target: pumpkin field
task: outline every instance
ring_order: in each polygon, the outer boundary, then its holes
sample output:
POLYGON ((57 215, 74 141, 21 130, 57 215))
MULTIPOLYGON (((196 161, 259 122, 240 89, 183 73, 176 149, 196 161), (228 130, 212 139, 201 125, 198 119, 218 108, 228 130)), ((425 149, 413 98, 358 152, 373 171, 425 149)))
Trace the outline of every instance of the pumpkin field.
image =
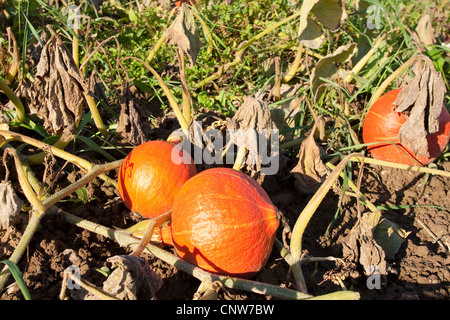
POLYGON ((448 300, 450 296, 450 26, 448 1, 334 0, 208 0, 186 1, 152 0, 0 0, 0 142, 2 161, 0 168, 0 300, 448 300))

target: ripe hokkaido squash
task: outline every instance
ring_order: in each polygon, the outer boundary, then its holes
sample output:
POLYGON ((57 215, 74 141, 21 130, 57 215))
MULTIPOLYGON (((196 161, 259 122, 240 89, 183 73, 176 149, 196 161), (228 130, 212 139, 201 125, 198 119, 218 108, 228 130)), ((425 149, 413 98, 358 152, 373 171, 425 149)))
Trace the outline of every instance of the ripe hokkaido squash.
POLYGON ((174 149, 176 144, 163 141, 148 141, 134 148, 127 156, 124 160, 119 170, 118 181, 118 190, 124 204, 132 211, 136 212, 146 218, 153 218, 171 210, 174 197, 188 179, 196 174, 196 169, 195 165, 190 157, 186 161, 182 161, 187 155, 177 149, 174 149))
POLYGON ((259 272, 265 265, 270 255, 279 223, 277 216, 277 210, 264 190, 257 182, 243 173, 229 168, 212 168, 197 174, 185 183, 175 197, 172 209, 172 221, 162 231, 163 242, 168 243, 167 236, 167 231, 171 231, 173 244, 178 255, 183 259, 205 270, 218 274, 248 278, 259 272))
POLYGON ((380 142, 367 147, 373 158, 398 163, 410 165, 426 165, 432 162, 441 155, 446 146, 449 142, 450 136, 450 115, 443 104, 439 120, 439 128, 438 132, 427 135, 428 148, 430 157, 417 155, 413 152, 401 144, 398 136, 401 126, 406 122, 407 118, 404 114, 396 111, 396 106, 393 104, 396 100, 401 88, 388 92, 379 98, 372 106, 367 113, 363 126, 363 141, 367 144, 376 142, 380 142), (395 142, 396 145, 388 142, 395 142))

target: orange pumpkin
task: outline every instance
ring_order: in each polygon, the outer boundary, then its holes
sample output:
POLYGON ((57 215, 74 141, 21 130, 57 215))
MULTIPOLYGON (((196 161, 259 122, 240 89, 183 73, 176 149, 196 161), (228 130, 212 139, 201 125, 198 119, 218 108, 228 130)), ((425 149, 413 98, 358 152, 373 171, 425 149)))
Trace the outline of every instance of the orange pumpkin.
POLYGON ((430 157, 426 157, 414 154, 413 152, 401 144, 398 136, 401 127, 408 118, 402 113, 398 112, 393 104, 396 100, 401 89, 395 89, 380 97, 370 108, 366 116, 363 127, 363 139, 364 143, 376 143, 367 147, 373 158, 398 163, 410 165, 425 165, 433 161, 440 156, 450 139, 450 116, 444 104, 439 118, 439 131, 427 136, 430 157), (389 141, 393 142, 397 145, 387 142, 389 141))
POLYGON ((263 268, 270 255, 279 223, 277 217, 277 209, 272 203, 269 197, 262 187, 244 173, 228 168, 213 168, 201 172, 186 182, 176 196, 172 208, 172 222, 165 231, 171 231, 173 244, 177 253, 181 258, 210 272, 220 274, 247 278, 253 276, 263 268))
POLYGON ((118 181, 118 187, 119 193, 125 205, 132 211, 136 212, 146 218, 153 218, 171 210, 174 197, 188 179, 196 174, 196 168, 191 158, 187 158, 188 161, 182 161, 187 156, 182 150, 174 149, 176 144, 163 141, 149 141, 138 146, 131 151, 124 160, 119 170, 118 181))

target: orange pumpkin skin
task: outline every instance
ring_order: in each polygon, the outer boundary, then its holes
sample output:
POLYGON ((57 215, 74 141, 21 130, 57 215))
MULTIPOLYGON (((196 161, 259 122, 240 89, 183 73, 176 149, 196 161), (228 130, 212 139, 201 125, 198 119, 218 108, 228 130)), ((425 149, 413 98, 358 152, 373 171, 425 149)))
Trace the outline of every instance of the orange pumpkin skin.
POLYGON ((192 178, 185 183, 175 198, 173 205, 171 227, 173 244, 178 255, 183 259, 205 270, 218 274, 247 278, 251 277, 260 271, 266 263, 270 255, 279 223, 277 217, 277 209, 272 203, 264 189, 251 178, 241 172, 227 168, 215 168, 205 170, 192 178))
POLYGON ((444 104, 439 118, 439 131, 427 136, 430 157, 426 157, 414 154, 411 150, 401 145, 398 135, 401 127, 408 118, 403 114, 396 111, 396 106, 393 105, 401 89, 396 89, 388 92, 377 100, 371 107, 366 116, 363 127, 363 140, 365 144, 379 142, 380 144, 371 145, 367 147, 373 158, 398 163, 410 165, 426 165, 434 161, 443 151, 449 142, 450 136, 450 116, 444 104), (387 141, 393 141, 397 146, 390 143, 381 143, 387 141), (412 160, 411 157, 417 161, 412 160))
POLYGON ((124 203, 128 209, 137 213, 146 218, 153 218, 171 210, 172 205, 175 194, 179 191, 184 183, 191 177, 196 174, 196 168, 191 158, 189 163, 182 162, 183 153, 176 150, 174 153, 175 144, 163 141, 148 141, 138 146, 131 151, 124 160, 119 170, 118 181, 118 187, 119 193, 124 203))

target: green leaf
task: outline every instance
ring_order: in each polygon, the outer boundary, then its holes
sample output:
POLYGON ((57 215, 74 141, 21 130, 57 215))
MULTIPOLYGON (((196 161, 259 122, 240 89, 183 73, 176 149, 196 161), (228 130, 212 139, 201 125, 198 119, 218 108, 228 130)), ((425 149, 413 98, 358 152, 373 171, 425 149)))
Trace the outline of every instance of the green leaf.
POLYGON ((11 273, 19 287, 22 292, 23 295, 26 300, 31 300, 31 297, 27 287, 23 279, 22 273, 20 271, 17 265, 13 262, 9 260, 2 260, 0 262, 6 264, 9 269, 11 273))
POLYGON ((128 10, 128 17, 130 21, 134 24, 137 24, 138 20, 138 16, 137 15, 134 11, 135 10, 128 10))
POLYGON ((76 194, 77 194, 79 199, 85 204, 88 202, 88 198, 89 198, 86 187, 84 186, 76 190, 76 194))

